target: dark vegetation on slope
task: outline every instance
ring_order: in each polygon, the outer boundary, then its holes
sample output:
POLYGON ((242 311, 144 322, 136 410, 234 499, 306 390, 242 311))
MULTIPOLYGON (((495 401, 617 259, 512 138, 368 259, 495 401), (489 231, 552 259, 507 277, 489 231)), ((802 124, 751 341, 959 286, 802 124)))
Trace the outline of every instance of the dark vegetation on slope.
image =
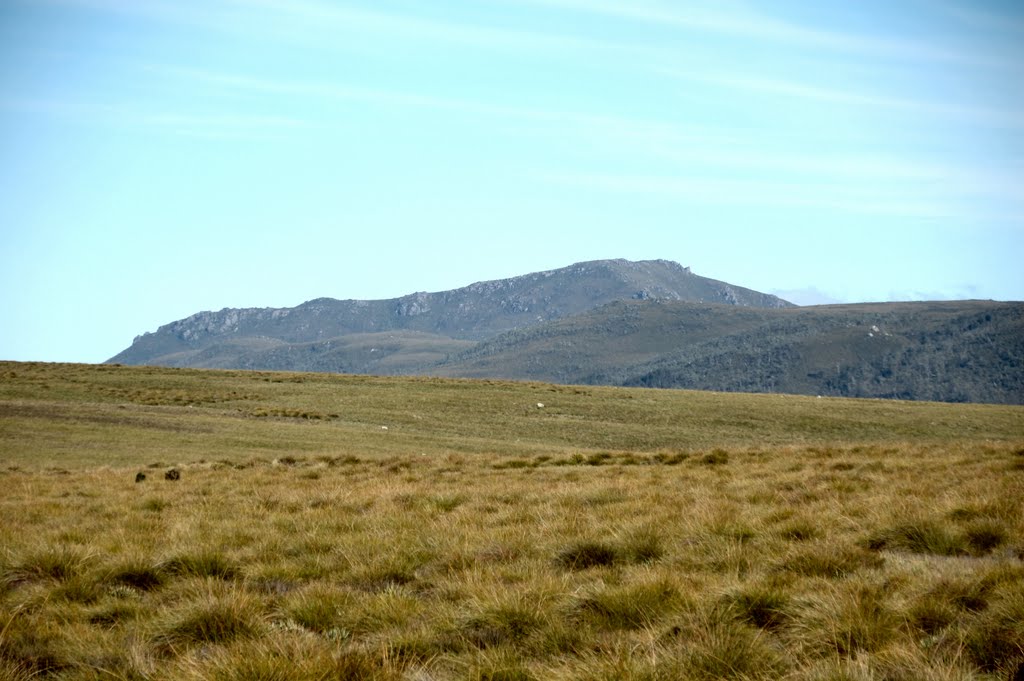
POLYGON ((183 367, 302 371, 388 375, 434 375, 539 380, 570 384, 595 384, 962 402, 1024 403, 1024 304, 975 301, 858 304, 797 308, 775 297, 701 277, 673 262, 609 260, 580 263, 566 268, 476 284, 448 292, 418 293, 392 300, 368 301, 317 299, 292 308, 206 311, 143 335, 109 362, 183 367))
POLYGON ((956 402, 1022 403, 1024 394, 1024 304, 971 301, 845 305, 770 310, 651 301, 615 303, 569 319, 503 335, 483 343, 443 364, 439 373, 467 376, 502 376, 569 383, 928 400, 956 402))

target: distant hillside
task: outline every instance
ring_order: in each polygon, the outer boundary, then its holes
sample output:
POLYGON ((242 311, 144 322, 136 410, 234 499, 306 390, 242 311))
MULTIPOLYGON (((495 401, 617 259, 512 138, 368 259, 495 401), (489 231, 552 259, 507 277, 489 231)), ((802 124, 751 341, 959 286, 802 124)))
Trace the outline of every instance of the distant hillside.
POLYGON ((108 362, 187 367, 398 375, 411 374, 541 380, 553 382, 944 401, 1024 404, 1024 303, 969 301, 835 305, 798 308, 776 297, 695 275, 689 269, 668 261, 603 260, 435 293, 416 293, 396 299, 371 301, 316 299, 292 308, 229 309, 195 314, 143 335, 108 362))
POLYGON ((661 301, 613 303, 571 318, 503 334, 454 356, 433 371, 444 376, 509 377, 572 383, 888 398, 961 402, 1024 403, 1024 304, 972 301, 868 304, 778 309, 760 309, 661 301))
POLYGON ((501 280, 480 282, 456 290, 434 293, 416 293, 396 299, 371 301, 316 299, 292 308, 225 309, 218 312, 201 312, 136 338, 132 345, 108 361, 114 363, 217 368, 275 369, 375 373, 406 373, 432 365, 478 341, 512 330, 571 316, 617 300, 679 300, 763 307, 784 307, 792 305, 776 297, 693 274, 689 269, 665 260, 648 261, 602 260, 501 280))

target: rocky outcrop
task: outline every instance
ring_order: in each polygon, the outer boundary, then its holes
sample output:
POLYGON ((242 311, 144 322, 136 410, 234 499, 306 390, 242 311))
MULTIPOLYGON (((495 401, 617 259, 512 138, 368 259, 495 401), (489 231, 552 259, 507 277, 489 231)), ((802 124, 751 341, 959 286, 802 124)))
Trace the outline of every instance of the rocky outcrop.
MULTIPOLYGON (((499 280, 479 282, 445 292, 419 292, 389 300, 366 301, 319 298, 291 308, 249 308, 199 312, 136 338, 132 345, 108 361, 117 363, 230 368, 261 368, 265 353, 273 353, 273 366, 280 368, 281 357, 303 354, 284 349, 358 334, 397 332, 428 334, 452 341, 481 341, 504 332, 560 319, 615 301, 628 299, 727 303, 745 307, 786 307, 791 305, 777 297, 692 274, 689 268, 667 260, 633 261, 619 259, 576 263, 568 267, 499 280)), ((334 371, 353 365, 340 358, 334 371)), ((331 370, 329 361, 323 370, 331 370)))

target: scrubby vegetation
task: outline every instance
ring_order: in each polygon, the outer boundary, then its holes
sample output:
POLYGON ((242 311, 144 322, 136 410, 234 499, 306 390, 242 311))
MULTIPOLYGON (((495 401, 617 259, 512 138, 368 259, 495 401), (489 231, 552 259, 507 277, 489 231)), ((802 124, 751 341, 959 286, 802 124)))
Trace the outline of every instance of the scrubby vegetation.
POLYGON ((0 402, 0 680, 38 679, 646 679, 1008 679, 1024 670, 1024 410, 1019 408, 558 387, 534 384, 4 364, 0 402), (290 411, 338 415, 321 420, 289 416, 290 411), (153 401, 160 394, 184 395, 185 400, 153 401), (172 466, 182 473, 178 481, 161 475, 172 466))

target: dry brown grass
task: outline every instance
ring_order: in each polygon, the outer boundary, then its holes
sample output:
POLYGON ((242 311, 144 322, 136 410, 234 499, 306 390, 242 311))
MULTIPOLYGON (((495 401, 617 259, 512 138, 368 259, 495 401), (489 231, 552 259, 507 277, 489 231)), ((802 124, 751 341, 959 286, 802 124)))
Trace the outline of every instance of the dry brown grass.
POLYGON ((835 401, 842 418, 822 416, 819 401, 790 398, 552 388, 541 411, 535 404, 546 386, 102 368, 10 365, 0 401, 0 678, 131 679, 1006 679, 1024 663, 1024 472, 1018 464, 1024 444, 1021 409, 835 401), (122 402, 133 381, 143 400, 161 394, 249 397, 197 406, 122 402), (257 409, 299 409, 339 415, 325 420, 244 414, 250 403, 257 409), (886 437, 870 415, 894 414, 902 437, 886 437), (551 423, 585 434, 569 444, 551 423), (172 464, 183 473, 177 482, 161 475, 172 464), (964 425, 954 438, 943 423, 964 425))

